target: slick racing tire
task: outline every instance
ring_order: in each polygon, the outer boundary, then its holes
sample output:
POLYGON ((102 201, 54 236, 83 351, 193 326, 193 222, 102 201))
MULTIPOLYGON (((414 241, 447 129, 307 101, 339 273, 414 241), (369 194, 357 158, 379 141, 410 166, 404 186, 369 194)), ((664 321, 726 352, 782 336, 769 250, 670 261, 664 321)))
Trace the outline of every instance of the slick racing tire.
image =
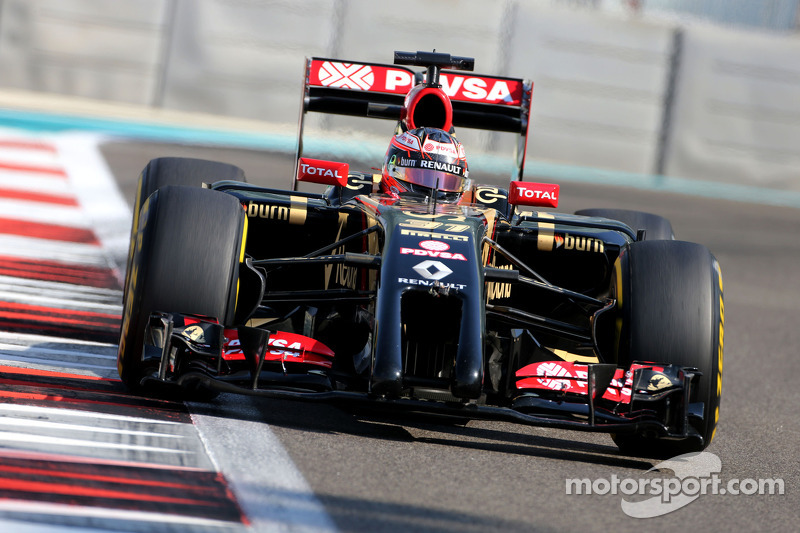
MULTIPOLYGON (((246 182, 245 174, 242 169, 234 165, 226 163, 200 159, 179 157, 162 157, 150 160, 140 174, 133 209, 133 218, 131 230, 131 243, 138 224, 138 217, 143 203, 151 194, 160 188, 171 185, 194 187, 200 187, 205 183, 211 183, 223 180, 228 180, 246 182)), ((127 263, 125 286, 127 285, 132 253, 130 248, 127 263)))
POLYGON ((228 180, 246 182, 245 174, 242 169, 234 165, 222 162, 191 158, 175 157, 162 157, 151 160, 142 171, 139 180, 139 192, 136 200, 140 204, 151 194, 160 188, 169 185, 176 185, 192 187, 201 187, 203 183, 213 183, 217 181, 228 180))
POLYGON ((141 379, 158 369, 159 361, 144 357, 144 334, 151 312, 170 312, 213 317, 226 326, 233 322, 237 295, 239 264, 243 255, 246 226, 245 212, 236 198, 222 192, 200 188, 168 186, 159 189, 144 201, 132 243, 131 272, 125 287, 123 302, 123 317, 118 355, 118 368, 121 379, 131 389, 141 391, 141 379))
POLYGON ((722 382, 724 309, 721 272, 718 262, 707 248, 698 244, 680 241, 646 241, 633 243, 622 251, 615 265, 617 301, 620 309, 618 356, 620 366, 626 368, 633 361, 668 363, 699 369, 702 375, 694 385, 690 403, 700 402, 704 404, 702 420, 691 416, 689 421, 703 439, 702 445, 695 439, 672 440, 647 438, 637 435, 615 435, 614 440, 622 450, 640 455, 672 456, 704 449, 713 439, 719 415, 722 382))
POLYGON ((575 212, 576 215, 606 218, 622 222, 629 226, 635 232, 641 229, 646 230, 645 240, 674 240, 674 234, 672 226, 669 220, 661 216, 650 213, 632 210, 618 209, 593 208, 580 210, 575 212))

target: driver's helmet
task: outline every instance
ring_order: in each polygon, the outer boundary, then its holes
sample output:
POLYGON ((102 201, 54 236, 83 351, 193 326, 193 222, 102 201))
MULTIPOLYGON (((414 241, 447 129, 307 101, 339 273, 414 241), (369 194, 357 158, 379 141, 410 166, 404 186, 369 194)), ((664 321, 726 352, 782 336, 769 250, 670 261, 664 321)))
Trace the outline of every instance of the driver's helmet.
POLYGON ((435 191, 438 199, 447 200, 456 200, 469 188, 468 169, 463 146, 454 136, 441 129, 429 127, 420 127, 395 135, 392 139, 386 154, 382 172, 383 179, 381 185, 383 191, 396 196, 404 192, 410 191, 431 196, 435 191))

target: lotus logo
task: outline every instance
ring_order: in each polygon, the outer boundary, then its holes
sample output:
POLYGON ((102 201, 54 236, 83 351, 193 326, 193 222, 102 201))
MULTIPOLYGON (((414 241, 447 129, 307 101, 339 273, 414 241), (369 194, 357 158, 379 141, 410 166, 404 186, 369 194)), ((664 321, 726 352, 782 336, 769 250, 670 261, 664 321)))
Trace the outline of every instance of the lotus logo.
POLYGON ((200 343, 201 344, 205 343, 204 331, 202 327, 198 325, 192 325, 185 328, 182 333, 184 337, 196 343, 200 343))
POLYGON ((452 273, 452 270, 439 261, 427 260, 413 267, 414 270, 421 276, 426 279, 433 280, 440 280, 452 273))
POLYGON ((652 376, 649 381, 647 388, 647 390, 652 392, 660 390, 672 386, 672 382, 668 377, 661 373, 657 373, 652 376))

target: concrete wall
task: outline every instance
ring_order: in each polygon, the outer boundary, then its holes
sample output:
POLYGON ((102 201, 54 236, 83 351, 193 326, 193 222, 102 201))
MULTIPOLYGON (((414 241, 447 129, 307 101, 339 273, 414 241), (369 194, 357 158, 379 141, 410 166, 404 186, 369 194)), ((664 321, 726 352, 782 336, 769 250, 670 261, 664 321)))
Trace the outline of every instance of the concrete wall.
POLYGON ((165 44, 168 33, 165 16, 167 2, 163 0, 138 0, 134 2, 118 2, 106 0, 5 0, 0 5, 0 87, 70 95, 148 105, 152 104, 160 82, 165 44))
POLYGON ((533 9, 521 3, 515 17, 509 51, 508 71, 523 73, 534 80, 533 115, 533 134, 529 141, 529 151, 536 157, 590 166, 644 173, 653 172, 657 154, 670 61, 672 29, 665 26, 618 19, 603 19, 594 14, 533 9))
MULTIPOLYGON (((303 58, 313 55, 390 63, 393 50, 435 50, 476 57, 477 72, 529 78, 535 82, 529 157, 548 161, 642 173, 665 171, 671 175, 755 183, 799 189, 800 129, 800 40, 695 26, 680 30, 680 55, 673 56, 677 28, 673 23, 609 17, 589 11, 555 8, 551 1, 405 0, 400 10, 393 4, 363 0, 6 0, 0 6, 0 88, 63 94, 168 109, 246 118, 293 126, 297 119, 303 58)), ((310 119, 310 127, 388 135, 391 124, 319 117, 310 119)), ((497 135, 461 133, 468 148, 504 151, 497 135)))
POLYGON ((666 173, 680 176, 700 176, 709 180, 742 182, 784 189, 800 190, 800 39, 788 39, 762 35, 743 35, 735 32, 709 28, 702 32, 686 32, 684 54, 677 85, 672 132, 668 149, 666 173))

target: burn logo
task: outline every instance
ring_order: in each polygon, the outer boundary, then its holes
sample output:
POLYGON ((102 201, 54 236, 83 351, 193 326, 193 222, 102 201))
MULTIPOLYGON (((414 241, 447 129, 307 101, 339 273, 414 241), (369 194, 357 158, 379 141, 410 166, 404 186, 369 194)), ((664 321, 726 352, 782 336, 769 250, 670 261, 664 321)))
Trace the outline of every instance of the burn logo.
POLYGON ((589 237, 574 236, 567 233, 562 236, 558 235, 555 236, 556 247, 559 248, 563 247, 566 250, 572 250, 599 253, 604 253, 604 243, 601 239, 589 237))

